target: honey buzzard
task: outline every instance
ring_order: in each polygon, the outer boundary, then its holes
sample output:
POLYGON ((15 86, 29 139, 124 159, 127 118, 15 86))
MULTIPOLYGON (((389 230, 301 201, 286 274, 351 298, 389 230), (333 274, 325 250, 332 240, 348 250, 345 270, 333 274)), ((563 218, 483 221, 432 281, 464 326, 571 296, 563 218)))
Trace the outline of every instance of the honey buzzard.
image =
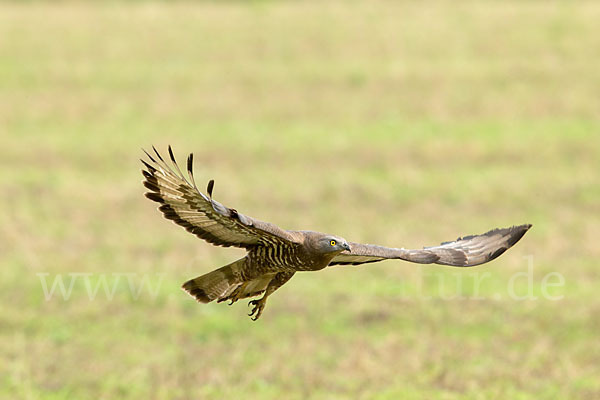
POLYGON ((232 246, 247 249, 246 256, 216 270, 185 282, 181 287, 198 301, 203 303, 228 301, 232 304, 240 299, 257 296, 264 293, 263 297, 249 302, 253 307, 249 315, 256 321, 264 310, 267 298, 299 271, 317 271, 332 265, 357 265, 391 259, 398 259, 423 264, 437 264, 461 267, 469 267, 485 263, 498 257, 519 240, 532 225, 527 224, 501 229, 495 229, 483 234, 467 236, 436 246, 412 250, 349 242, 339 236, 311 231, 294 231, 282 229, 272 224, 249 217, 212 199, 214 180, 209 181, 207 189, 208 197, 197 189, 192 170, 193 154, 187 158, 187 178, 181 171, 169 146, 170 163, 165 161, 153 146, 155 157, 146 152, 149 160, 141 160, 145 167, 143 185, 150 190, 144 196, 160 204, 159 209, 166 217, 202 239, 214 245, 227 247, 232 246))

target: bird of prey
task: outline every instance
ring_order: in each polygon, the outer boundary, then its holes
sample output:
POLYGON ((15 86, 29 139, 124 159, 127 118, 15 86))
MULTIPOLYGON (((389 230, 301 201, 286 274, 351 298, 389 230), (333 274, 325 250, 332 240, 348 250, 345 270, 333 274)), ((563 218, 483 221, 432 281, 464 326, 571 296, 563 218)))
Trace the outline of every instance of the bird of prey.
POLYGON ((248 305, 253 307, 249 315, 256 321, 264 311, 267 298, 299 271, 317 271, 332 265, 355 265, 376 262, 389 259, 398 259, 421 264, 437 264, 461 267, 469 267, 485 263, 498 257, 519 240, 532 225, 527 224, 501 229, 495 229, 483 234, 467 236, 436 246, 413 250, 349 242, 340 236, 310 231, 299 231, 285 230, 272 224, 249 217, 212 199, 214 180, 209 181, 206 195, 197 189, 192 170, 193 154, 187 158, 187 177, 180 171, 170 146, 168 150, 170 162, 165 161, 154 147, 155 158, 147 152, 148 161, 141 160, 145 167, 143 184, 149 191, 144 196, 161 204, 158 208, 166 218, 183 227, 189 232, 214 245, 227 247, 232 246, 246 249, 246 256, 211 272, 185 282, 181 287, 198 301, 203 303, 228 301, 232 304, 240 299, 254 297, 264 293, 263 298, 251 300, 248 305))

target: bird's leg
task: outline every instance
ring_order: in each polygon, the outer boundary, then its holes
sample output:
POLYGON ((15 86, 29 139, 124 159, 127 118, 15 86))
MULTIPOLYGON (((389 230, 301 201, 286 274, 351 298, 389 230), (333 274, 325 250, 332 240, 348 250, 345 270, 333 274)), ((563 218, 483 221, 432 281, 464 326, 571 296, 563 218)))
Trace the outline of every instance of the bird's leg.
POLYGON ((251 320, 256 321, 260 317, 266 305, 266 301, 269 296, 280 287, 290 279, 294 274, 294 272, 287 272, 283 272, 277 273, 269 283, 266 289, 265 293, 262 298, 256 300, 252 300, 247 304, 254 306, 252 310, 248 315, 252 317, 251 320))
POLYGON ((248 315, 250 316, 253 321, 256 321, 260 316, 266 305, 266 300, 267 296, 266 294, 260 299, 256 300, 252 300, 247 304, 254 306, 252 310, 248 315))
POLYGON ((243 293, 247 283, 244 283, 236 288, 233 292, 229 297, 230 302, 227 304, 230 306, 240 299, 241 294, 243 293))
POLYGON ((217 300, 218 303, 229 300, 229 303, 226 303, 230 306, 240 299, 239 295, 242 293, 243 287, 244 285, 240 286, 239 286, 228 296, 217 300))

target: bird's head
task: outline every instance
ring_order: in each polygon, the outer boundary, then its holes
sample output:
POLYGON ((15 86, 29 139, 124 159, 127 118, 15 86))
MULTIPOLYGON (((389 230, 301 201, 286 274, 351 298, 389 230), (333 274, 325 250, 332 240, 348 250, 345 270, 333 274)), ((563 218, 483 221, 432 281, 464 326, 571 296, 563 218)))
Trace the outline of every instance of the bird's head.
POLYGON ((324 253, 329 253, 340 252, 345 250, 350 251, 350 247, 347 241, 341 237, 330 235, 322 236, 318 242, 318 248, 324 253))

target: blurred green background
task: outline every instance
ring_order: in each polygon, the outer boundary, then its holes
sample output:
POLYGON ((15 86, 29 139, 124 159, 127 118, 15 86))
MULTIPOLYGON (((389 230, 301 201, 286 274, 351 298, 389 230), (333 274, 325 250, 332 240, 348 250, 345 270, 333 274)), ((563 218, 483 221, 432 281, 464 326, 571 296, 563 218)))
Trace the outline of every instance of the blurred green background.
POLYGON ((600 5, 596 2, 487 1, 370 2, 48 2, 0 3, 0 184, 2 200, 0 254, 0 398, 13 399, 224 399, 531 399, 600 398, 600 299, 598 295, 600 244, 600 5), (152 143, 164 151, 170 143, 180 159, 194 151, 198 183, 216 179, 215 198, 244 213, 292 229, 312 229, 341 235, 350 240, 413 248, 513 224, 533 223, 533 229, 512 249, 491 264, 467 270, 393 262, 299 274, 271 297, 261 321, 250 322, 245 303, 200 305, 179 289, 182 282, 241 257, 244 251, 211 247, 167 221, 144 196, 138 159, 152 143), (560 272, 565 284, 542 291, 542 279, 551 272, 560 272), (71 295, 44 295, 61 278, 71 295), (470 284, 486 273, 479 289, 470 284), (520 298, 509 295, 512 281, 520 298), (115 294, 104 292, 103 281, 115 294), (90 299, 89 288, 99 291, 90 299))

